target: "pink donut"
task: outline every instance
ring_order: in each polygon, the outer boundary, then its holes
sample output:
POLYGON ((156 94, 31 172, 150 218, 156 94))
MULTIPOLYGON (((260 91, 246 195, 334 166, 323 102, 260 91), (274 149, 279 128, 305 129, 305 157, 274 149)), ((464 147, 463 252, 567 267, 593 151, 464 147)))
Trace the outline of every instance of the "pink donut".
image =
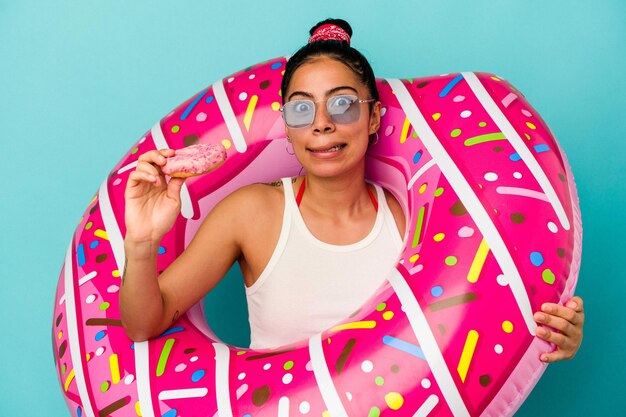
POLYGON ((224 344, 209 330, 200 306, 195 306, 162 335, 147 342, 131 343, 120 324, 118 294, 124 259, 124 187, 139 155, 153 149, 180 148, 197 143, 223 146, 228 159, 211 174, 187 180, 182 191, 182 214, 161 244, 158 266, 164 270, 190 241, 208 211, 227 194, 244 185, 298 174, 301 167, 285 150, 285 133, 280 114, 280 85, 285 62, 284 57, 251 67, 203 90, 156 124, 116 165, 87 208, 73 236, 60 275, 54 307, 53 340, 58 377, 72 416, 239 416, 504 416, 514 414, 546 368, 537 357, 550 346, 535 337, 532 315, 544 301, 561 302, 573 294, 581 261, 581 222, 573 177, 563 152, 542 119, 519 92, 500 77, 482 73, 461 73, 407 80, 379 79, 383 119, 378 143, 369 147, 367 177, 394 193, 408 218, 404 251, 382 287, 356 315, 310 339, 260 352, 224 344))
POLYGON ((175 155, 166 159, 166 163, 162 168, 163 173, 172 177, 176 177, 183 178, 205 174, 219 167, 227 158, 226 150, 222 144, 206 144, 202 143, 189 146, 175 151, 175 155))

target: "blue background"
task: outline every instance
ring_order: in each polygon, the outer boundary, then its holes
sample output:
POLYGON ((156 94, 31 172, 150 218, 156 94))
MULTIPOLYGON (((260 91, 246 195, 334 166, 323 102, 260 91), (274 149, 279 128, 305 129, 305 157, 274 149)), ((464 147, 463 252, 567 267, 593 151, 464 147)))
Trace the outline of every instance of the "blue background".
MULTIPOLYGON (((68 414, 56 378, 50 341, 53 298, 64 253, 74 228, 97 187, 130 146, 158 119, 206 85, 256 62, 293 52, 306 41, 309 26, 327 16, 345 17, 354 27, 353 44, 369 57, 378 77, 414 77, 466 70, 489 71, 503 76, 520 89, 543 116, 565 149, 577 180, 583 214, 584 236, 582 272, 577 293, 585 298, 587 318, 584 343, 575 360, 551 365, 518 414, 524 416, 626 415, 626 399, 621 388, 626 364, 623 346, 626 341, 623 300, 626 289, 623 248, 625 191, 624 136, 626 129, 626 81, 626 4, 623 0, 435 1, 245 1, 227 2, 191 1, 64 1, 0 0, 0 135, 2 147, 0 206, 0 319, 0 415, 64 416, 68 414)), ((228 308, 241 310, 241 283, 229 278, 220 291, 236 293, 234 302, 211 303, 210 318, 228 308)), ((228 341, 245 344, 245 331, 234 321, 217 330, 228 341)))

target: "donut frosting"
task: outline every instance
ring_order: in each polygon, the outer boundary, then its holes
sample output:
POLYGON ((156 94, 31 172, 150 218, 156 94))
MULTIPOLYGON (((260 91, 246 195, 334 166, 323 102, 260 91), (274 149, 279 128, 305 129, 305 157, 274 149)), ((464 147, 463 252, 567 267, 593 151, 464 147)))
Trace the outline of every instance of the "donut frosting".
POLYGON ((172 177, 184 177, 204 174, 220 166, 226 159, 226 150, 222 144, 208 144, 200 143, 176 150, 174 156, 167 158, 166 164, 162 167, 162 171, 166 174, 172 177))

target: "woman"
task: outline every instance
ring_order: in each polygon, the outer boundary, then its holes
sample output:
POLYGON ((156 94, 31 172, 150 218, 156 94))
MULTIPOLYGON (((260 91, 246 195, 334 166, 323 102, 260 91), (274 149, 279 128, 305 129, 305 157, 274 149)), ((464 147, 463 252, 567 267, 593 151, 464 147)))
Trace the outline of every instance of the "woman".
MULTIPOLYGON (((245 187, 228 196, 210 212, 185 252, 157 278, 156 261, 160 239, 172 226, 180 210, 180 189, 184 180, 175 178, 166 183, 161 168, 174 150, 151 151, 141 156, 136 170, 130 175, 126 191, 126 264, 120 298, 122 321, 129 337, 134 340, 144 340, 159 334, 218 283, 235 261, 239 262, 245 284, 250 314, 251 348, 263 348, 291 343, 323 330, 352 313, 382 284, 382 278, 395 264, 401 249, 405 220, 399 204, 391 194, 365 181, 365 155, 371 138, 375 138, 380 124, 381 109, 373 72, 367 60, 349 44, 352 31, 346 21, 329 19, 311 28, 311 40, 287 62, 282 86, 283 112, 287 137, 306 174, 293 179, 284 179, 270 185, 258 184, 245 187), (325 295, 325 303, 319 303, 320 294, 325 295)), ((559 332, 538 326, 537 336, 556 344, 556 351, 542 355, 541 359, 547 362, 573 357, 581 342, 584 316, 581 298, 575 297, 564 306, 547 303, 534 318, 541 324, 548 325, 559 332)))

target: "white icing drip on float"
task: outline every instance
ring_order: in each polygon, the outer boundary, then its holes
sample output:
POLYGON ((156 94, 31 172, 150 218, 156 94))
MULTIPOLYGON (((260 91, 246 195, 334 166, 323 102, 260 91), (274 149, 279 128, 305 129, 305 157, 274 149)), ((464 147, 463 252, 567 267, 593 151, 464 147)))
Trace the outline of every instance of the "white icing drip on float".
POLYGON ((326 360, 324 356, 322 344, 321 332, 309 338, 309 349, 313 371, 319 389, 325 404, 331 416, 336 417, 348 417, 335 386, 327 366, 326 360))
POLYGON ((77 385, 78 391, 83 407, 83 412, 86 417, 95 417, 88 394, 84 372, 82 359, 84 355, 80 348, 77 319, 73 279, 72 254, 73 242, 71 241, 66 254, 64 269, 64 285, 66 298, 71 301, 65 303, 66 307, 68 336, 70 353, 73 365, 74 379, 77 385))
POLYGON ((539 184, 547 197, 564 229, 569 230, 570 224, 563 206, 558 197, 546 174, 539 165, 539 164, 522 139, 506 117, 500 110, 495 102, 488 93, 475 74, 471 72, 463 72, 462 74, 479 101, 516 151, 524 162, 539 184))
POLYGON ((244 137, 228 98, 222 81, 215 82, 212 87, 215 98, 216 101, 224 119, 226 126, 230 134, 237 151, 241 153, 245 152, 247 149, 247 145, 244 137))
POLYGON ((443 355, 431 330, 427 320, 417 300, 403 276, 399 273, 396 268, 388 275, 388 281, 392 286, 402 305, 402 308, 405 313, 414 332, 435 379, 454 416, 458 417, 463 416, 471 416, 468 411, 445 362, 443 355))
POLYGON ((406 115, 426 148, 449 182, 451 186, 483 235, 488 246, 502 269, 504 275, 508 277, 507 281, 522 315, 524 321, 530 334, 534 336, 537 325, 533 319, 533 314, 529 299, 521 276, 502 238, 484 207, 468 182, 438 139, 412 98, 409 92, 401 80, 397 79, 387 79, 406 115))

